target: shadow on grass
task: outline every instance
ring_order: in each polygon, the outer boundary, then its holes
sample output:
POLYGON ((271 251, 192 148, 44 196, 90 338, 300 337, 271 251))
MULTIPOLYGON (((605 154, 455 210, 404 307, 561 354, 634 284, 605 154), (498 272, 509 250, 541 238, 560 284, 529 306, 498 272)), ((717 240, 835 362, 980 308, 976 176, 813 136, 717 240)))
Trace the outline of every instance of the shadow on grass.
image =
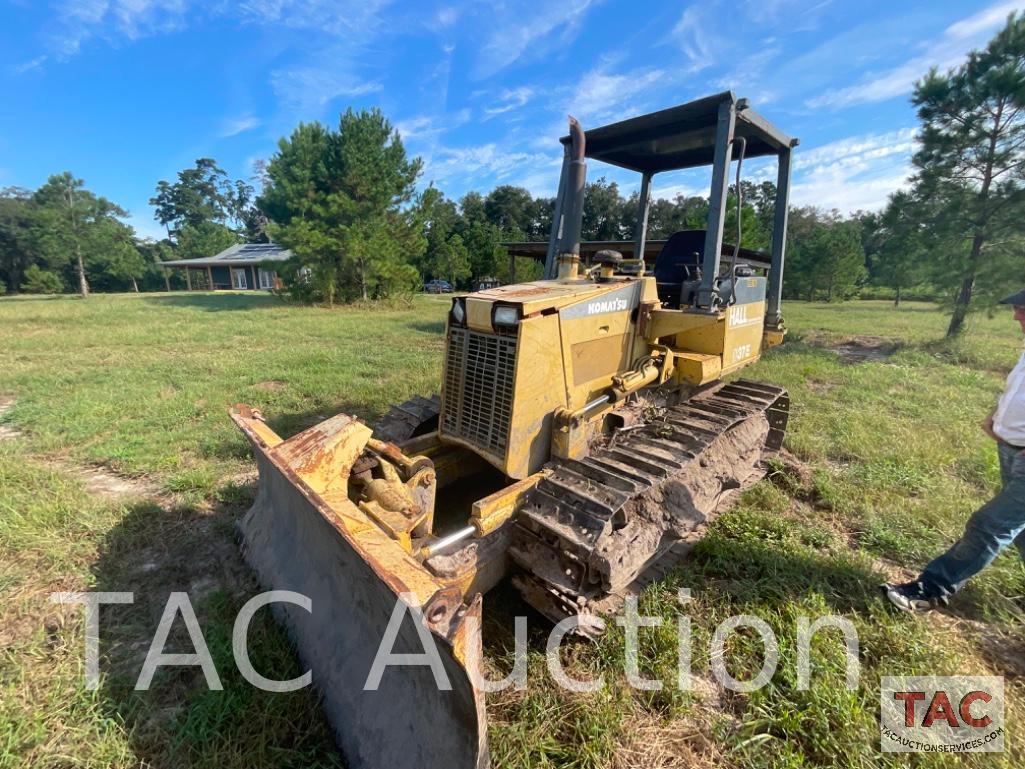
POLYGON ((341 401, 329 405, 325 405, 303 412, 277 413, 270 413, 264 412, 264 417, 268 425, 280 436, 286 439, 313 426, 339 414, 346 414, 357 417, 365 422, 370 422, 380 416, 381 411, 379 407, 366 401, 341 401))
MULTIPOLYGON (((314 692, 309 688, 282 694, 265 692, 244 681, 235 664, 230 640, 236 614, 247 599, 261 592, 239 554, 234 538, 234 524, 249 502, 241 494, 236 504, 216 506, 208 511, 186 506, 167 510, 151 502, 130 506, 121 523, 109 532, 93 569, 98 591, 132 591, 134 603, 104 609, 101 636, 102 695, 112 720, 124 722, 141 765, 156 767, 208 767, 215 769, 250 767, 343 767, 314 692), (159 668, 148 691, 133 690, 171 591, 187 593, 224 690, 209 690, 199 666, 170 666, 159 668)), ((292 646, 265 611, 260 611, 250 625, 248 649, 255 669, 272 678, 288 680, 301 674, 292 646)), ((195 648, 178 616, 164 653, 194 653, 195 648)))
POLYGON ((950 339, 945 338, 927 341, 913 346, 940 363, 993 373, 1005 376, 1013 365, 980 351, 969 344, 964 337, 950 339))
POLYGON ((407 326, 413 330, 425 333, 440 335, 444 334, 445 328, 445 320, 441 319, 436 321, 432 321, 418 320, 410 322, 407 326))
POLYGON ((280 308, 285 304, 280 297, 263 292, 254 291, 250 294, 227 292, 175 292, 144 296, 143 301, 163 307, 181 307, 194 308, 210 312, 239 311, 280 308))
POLYGON ((837 613, 853 612, 867 613, 870 605, 880 600, 878 586, 881 576, 844 553, 819 553, 810 548, 797 548, 787 542, 775 542, 752 538, 737 539, 719 536, 713 533, 696 546, 690 557, 674 575, 674 580, 699 591, 711 588, 720 591, 734 604, 762 604, 771 607, 785 607, 796 599, 813 593, 818 595, 837 613))

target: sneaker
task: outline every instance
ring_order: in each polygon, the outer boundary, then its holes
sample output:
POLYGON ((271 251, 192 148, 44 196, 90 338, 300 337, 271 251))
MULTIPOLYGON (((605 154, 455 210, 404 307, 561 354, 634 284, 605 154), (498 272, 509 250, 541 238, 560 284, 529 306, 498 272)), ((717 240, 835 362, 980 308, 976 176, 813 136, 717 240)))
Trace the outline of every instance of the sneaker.
POLYGON ((927 590, 921 581, 915 581, 902 584, 885 583, 879 586, 893 605, 904 612, 925 612, 947 604, 947 600, 927 590))

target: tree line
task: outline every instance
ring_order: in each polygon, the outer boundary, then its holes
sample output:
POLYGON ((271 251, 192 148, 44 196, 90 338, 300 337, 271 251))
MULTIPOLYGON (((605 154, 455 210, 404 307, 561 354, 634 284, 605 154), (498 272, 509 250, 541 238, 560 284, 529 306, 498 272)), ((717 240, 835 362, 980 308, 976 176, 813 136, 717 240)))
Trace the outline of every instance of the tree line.
MULTIPOLYGON (((0 191, 0 290, 49 293, 71 290, 152 290, 164 287, 163 261, 212 255, 234 243, 274 241, 293 250, 294 261, 279 269, 288 291, 299 300, 329 303, 382 297, 417 289, 424 280, 442 278, 463 289, 482 277, 512 278, 502 241, 546 241, 551 231, 555 199, 503 184, 484 194, 472 191, 453 201, 431 183, 422 189, 422 160, 408 156, 399 134, 379 110, 348 110, 334 128, 315 122, 298 126, 250 181, 230 179, 212 158, 202 158, 171 181, 159 181, 151 202, 167 236, 159 241, 139 239, 123 220, 127 213, 68 173, 53 176, 36 191, 12 188, 0 191)), ((950 335, 960 332, 968 312, 1025 283, 1025 240, 1018 224, 1025 213, 1025 16, 1014 14, 984 50, 971 52, 963 64, 943 73, 933 69, 916 84, 912 98, 921 127, 910 188, 891 195, 882 211, 845 214, 813 207, 791 207, 784 289, 785 297, 832 301, 863 295, 936 299, 951 311, 950 335)), ((624 195, 616 182, 600 177, 586 185, 582 236, 589 241, 634 239, 638 194, 624 195)), ((726 239, 737 230, 737 192, 743 246, 765 250, 770 245, 775 189, 773 183, 744 181, 729 190, 726 239)), ((648 240, 664 239, 678 230, 703 227, 709 210, 707 197, 681 195, 651 201, 648 240)), ((519 280, 540 277, 540 263, 522 259, 514 266, 519 280)))

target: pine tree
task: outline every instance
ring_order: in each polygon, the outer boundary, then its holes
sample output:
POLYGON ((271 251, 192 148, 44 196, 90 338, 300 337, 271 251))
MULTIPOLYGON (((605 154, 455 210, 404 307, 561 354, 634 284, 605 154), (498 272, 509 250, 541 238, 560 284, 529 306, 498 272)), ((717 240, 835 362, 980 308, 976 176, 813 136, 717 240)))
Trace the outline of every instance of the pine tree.
MULTIPOLYGON (((1001 243, 1020 229, 1025 201, 1023 170, 1025 156, 1025 16, 1011 14, 1007 24, 982 51, 972 51, 964 64, 943 74, 934 69, 917 84, 912 100, 922 124, 921 147, 913 159, 917 169, 914 192, 917 199, 928 202, 934 213, 929 224, 934 255, 945 263, 942 275, 955 297, 947 337, 955 336, 962 330, 981 276, 999 274, 992 262, 1008 255, 1001 243)), ((1004 284, 991 290, 1007 290, 1004 284)))
POLYGON ((894 307, 900 307, 903 290, 920 283, 924 279, 928 266, 927 259, 929 252, 926 246, 926 234, 922 221, 922 212, 909 192, 901 191, 891 196, 885 209, 875 219, 871 236, 874 267, 874 281, 879 284, 894 289, 894 307))
MULTIPOLYGON (((379 110, 354 112, 350 109, 342 115, 337 132, 316 123, 300 125, 289 138, 280 140, 278 151, 267 165, 268 184, 258 203, 270 222, 269 231, 276 241, 292 249, 317 298, 332 304, 340 297, 381 295, 415 284, 418 275, 410 262, 424 251, 425 244, 414 207, 408 207, 422 166, 419 158, 408 160, 400 138, 379 110)), ((294 284, 302 292, 304 283, 294 284)))

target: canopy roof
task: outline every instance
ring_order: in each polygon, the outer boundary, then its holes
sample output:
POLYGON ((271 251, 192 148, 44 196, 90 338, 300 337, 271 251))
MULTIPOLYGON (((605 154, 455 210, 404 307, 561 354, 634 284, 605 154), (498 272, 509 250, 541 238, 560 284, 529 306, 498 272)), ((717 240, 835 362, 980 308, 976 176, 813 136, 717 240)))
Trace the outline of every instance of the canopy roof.
POLYGON ((165 267, 189 267, 242 266, 257 265, 268 262, 284 262, 293 256, 291 251, 273 243, 249 243, 234 245, 211 257, 166 261, 160 264, 165 267))
MULTIPOLYGON (((637 247, 635 241, 580 241, 580 254, 587 262, 600 250, 610 249, 620 251, 625 258, 633 258, 637 247)), ((540 241, 501 242, 509 255, 531 258, 540 262, 546 259, 548 243, 540 241)), ((745 263, 758 267, 768 267, 770 260, 769 255, 762 251, 741 247, 739 255, 745 263)), ((645 240, 644 258, 646 262, 654 263, 667 241, 663 239, 645 240)), ((721 252, 722 256, 732 256, 734 246, 723 242, 721 252)))
MULTIPOLYGON (((736 110, 734 136, 746 139, 745 158, 774 155, 783 149, 797 145, 797 141, 782 133, 748 107, 747 99, 736 99, 731 90, 664 110, 586 131, 586 157, 640 172, 654 173, 672 170, 711 165, 714 157, 719 109, 723 103, 733 103, 736 110)), ((570 143, 569 135, 560 140, 565 144, 570 143)))

